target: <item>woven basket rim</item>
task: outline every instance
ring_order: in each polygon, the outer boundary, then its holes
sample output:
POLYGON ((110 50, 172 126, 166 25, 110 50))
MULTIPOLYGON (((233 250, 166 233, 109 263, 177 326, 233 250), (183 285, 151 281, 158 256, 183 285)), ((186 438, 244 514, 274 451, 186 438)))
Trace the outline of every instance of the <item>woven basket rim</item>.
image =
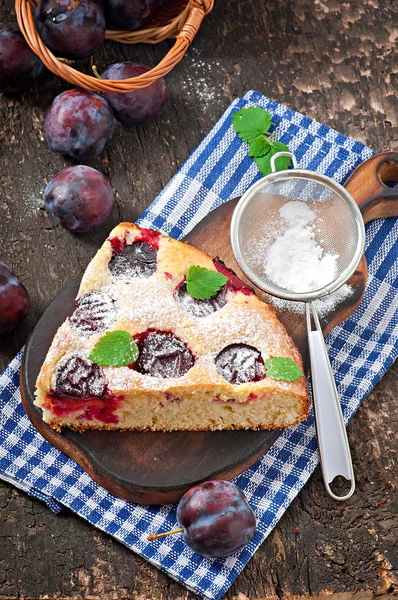
POLYGON ((148 26, 132 32, 113 30, 107 30, 106 35, 107 39, 131 44, 140 42, 153 44, 166 39, 175 38, 175 43, 159 63, 147 72, 132 78, 121 80, 104 80, 81 72, 72 66, 60 61, 43 43, 36 29, 30 0, 15 0, 15 9, 19 27, 32 51, 36 53, 48 69, 75 86, 94 91, 107 91, 124 93, 148 86, 171 71, 176 64, 182 59, 200 27, 205 15, 211 11, 215 0, 189 0, 182 4, 182 11, 167 24, 156 26, 148 26))

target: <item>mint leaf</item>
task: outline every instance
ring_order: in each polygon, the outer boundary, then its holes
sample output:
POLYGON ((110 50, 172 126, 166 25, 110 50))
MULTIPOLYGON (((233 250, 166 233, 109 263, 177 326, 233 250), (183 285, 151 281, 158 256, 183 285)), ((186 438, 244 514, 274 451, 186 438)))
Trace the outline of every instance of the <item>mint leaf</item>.
MULTIPOLYGON (((283 143, 274 141, 270 141, 271 148, 267 154, 263 156, 259 157, 253 157, 259 170, 264 176, 271 174, 271 167, 270 160, 273 155, 279 152, 285 151, 289 151, 289 148, 283 143)), ((277 159, 276 164, 277 171, 283 170, 288 168, 292 160, 288 157, 281 157, 277 159)))
POLYGON ((188 271, 186 278, 186 287, 190 296, 196 299, 203 300, 209 299, 216 295, 219 290, 223 287, 228 280, 226 276, 221 273, 198 266, 191 266, 188 271))
POLYGON ((138 346, 127 331, 119 330, 116 330, 105 333, 100 339, 94 347, 89 355, 89 359, 95 363, 102 366, 119 367, 126 366, 136 361, 139 354, 138 346))
POLYGON ((261 157, 268 153, 271 149, 271 142, 262 134, 254 139, 250 144, 248 155, 251 157, 261 157))
MULTIPOLYGON (((271 136, 267 137, 264 135, 270 127, 271 123, 271 116, 268 111, 257 106, 249 106, 251 107, 241 109, 232 115, 232 121, 234 129, 242 140, 250 143, 248 156, 253 157, 260 172, 265 176, 271 174, 271 168, 270 161, 272 156, 278 152, 289 151, 289 147, 280 142, 274 141, 271 136)), ((291 162, 290 157, 282 157, 277 160, 276 167, 277 171, 284 170, 288 168, 291 162)))
POLYGON ((250 142, 268 130, 271 124, 271 116, 266 110, 256 106, 251 106, 247 108, 243 108, 232 115, 232 120, 233 126, 236 132, 243 141, 250 142))
POLYGON ((266 376, 272 379, 287 381, 295 381, 302 377, 303 373, 296 363, 290 358, 277 357, 265 359, 266 376))
POLYGON ((260 157, 255 157, 254 160, 261 174, 265 176, 270 174, 272 172, 271 169, 270 162, 271 154, 271 150, 269 153, 264 156, 260 157))

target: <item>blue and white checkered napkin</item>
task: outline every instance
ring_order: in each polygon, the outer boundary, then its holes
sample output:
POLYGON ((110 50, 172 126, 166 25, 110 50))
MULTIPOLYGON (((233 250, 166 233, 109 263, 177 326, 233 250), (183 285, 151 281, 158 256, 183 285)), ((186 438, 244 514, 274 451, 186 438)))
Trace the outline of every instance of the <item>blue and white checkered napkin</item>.
MULTIPOLYGON (((239 553, 224 559, 204 559, 192 552, 178 534, 149 544, 145 538, 150 533, 172 529, 176 524, 176 506, 150 507, 128 503, 114 497, 92 481, 80 466, 47 443, 32 427, 22 408, 19 390, 19 370, 21 359, 19 354, 0 377, 0 476, 44 501, 56 512, 65 505, 96 526, 110 534, 195 592, 213 600, 221 597, 277 522, 315 469, 318 459, 313 418, 283 433, 263 458, 236 479, 236 483, 243 489, 258 518, 257 531, 250 544, 239 553)), ((231 113, 251 103, 265 107, 272 113, 277 138, 286 143, 298 159, 301 167, 318 171, 343 182, 356 166, 373 154, 365 146, 254 92, 248 92, 244 98, 235 101, 139 221, 142 225, 159 229, 176 238, 182 237, 211 210, 225 201, 241 194, 260 176, 254 163, 247 155, 247 144, 241 142, 231 126, 231 113)), ((331 359, 347 422, 398 355, 398 219, 390 218, 373 222, 367 227, 366 252, 369 268, 368 284, 364 300, 356 313, 331 332, 327 339, 331 359)))

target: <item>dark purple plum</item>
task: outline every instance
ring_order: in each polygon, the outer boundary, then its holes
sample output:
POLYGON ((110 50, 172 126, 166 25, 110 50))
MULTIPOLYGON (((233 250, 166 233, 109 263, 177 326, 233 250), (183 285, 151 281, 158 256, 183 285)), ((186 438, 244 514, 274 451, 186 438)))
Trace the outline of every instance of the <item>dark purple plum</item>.
POLYGON ((35 19, 36 27, 43 42, 55 55, 73 60, 87 58, 102 46, 105 40, 105 18, 101 0, 42 0, 36 10, 35 19))
POLYGON ((9 267, 4 263, 0 261, 0 334, 6 333, 16 328, 28 312, 30 304, 28 293, 23 285, 19 281, 9 267))
POLYGON ((150 330, 140 334, 134 337, 139 349, 139 357, 135 366, 137 370, 141 373, 156 377, 167 378, 175 378, 182 377, 193 365, 195 361, 195 357, 184 342, 170 332, 150 330))
POLYGON ((76 159, 90 159, 100 154, 106 144, 112 137, 115 123, 112 109, 106 100, 94 93, 78 89, 74 89, 63 92, 56 97, 47 111, 44 123, 44 136, 51 150, 62 155, 67 155, 76 159))
MULTIPOLYGON (((140 124, 158 115, 162 109, 166 101, 167 94, 166 89, 166 83, 162 77, 150 85, 144 88, 130 92, 125 93, 103 92, 101 94, 110 104, 114 111, 116 118, 124 125, 128 127, 140 124)), ((149 67, 143 64, 128 62, 111 64, 101 75, 101 78, 109 80, 121 80, 135 77, 149 71, 149 67)))
POLYGON ((36 54, 31 50, 20 31, 10 28, 5 28, 0 30, 0 91, 8 93, 17 93, 27 88, 41 75, 43 68, 43 64, 36 54))
POLYGON ((131 245, 124 246, 120 253, 116 253, 111 259, 108 266, 111 273, 115 278, 126 281, 135 277, 150 277, 156 271, 157 263, 157 250, 151 245, 146 242, 136 242, 131 245))
POLYGON ((219 353, 215 359, 216 369, 219 374, 232 384, 237 385, 248 382, 258 381, 264 378, 264 362, 259 350, 249 345, 239 343, 237 344, 232 344, 226 347, 219 353))
POLYGON ((103 223, 109 215, 113 206, 113 193, 111 187, 103 175, 93 168, 82 165, 77 165, 65 169, 58 173, 48 184, 44 193, 44 205, 55 217, 58 222, 65 228, 77 233, 86 232, 103 223))
POLYGON ((227 286, 224 286, 213 298, 206 300, 201 300, 193 298, 188 292, 185 283, 182 283, 175 291, 174 295, 177 302, 183 309, 185 311, 193 316, 198 318, 205 317, 221 309, 227 302, 227 286))
POLYGON ((104 373, 102 367, 94 363, 87 358, 78 354, 72 354, 58 365, 56 375, 56 385, 55 392, 60 396, 64 396, 74 398, 78 398, 101 397, 104 393, 106 385, 104 373))
POLYGON ((106 22, 107 26, 115 29, 128 30, 130 31, 136 29, 151 20, 155 15, 161 6, 163 0, 104 0, 106 22))
POLYGON ((184 530, 184 540, 189 547, 202 556, 212 558, 224 557, 242 549, 253 537, 256 527, 256 521, 253 511, 249 505, 243 492, 232 482, 221 481, 209 481, 198 485, 190 489, 181 499, 177 508, 177 518, 178 522, 184 530))

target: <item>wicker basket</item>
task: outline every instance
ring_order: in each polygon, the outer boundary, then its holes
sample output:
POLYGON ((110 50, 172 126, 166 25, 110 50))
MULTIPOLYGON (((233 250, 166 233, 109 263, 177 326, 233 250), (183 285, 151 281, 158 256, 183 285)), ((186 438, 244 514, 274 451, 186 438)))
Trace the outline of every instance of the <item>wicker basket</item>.
MULTIPOLYGON (((168 0, 152 22, 141 28, 132 32, 113 30, 107 30, 105 38, 123 43, 132 44, 141 42, 153 44, 168 38, 175 38, 176 42, 159 64, 151 70, 136 77, 122 80, 104 80, 82 73, 65 63, 58 60, 50 50, 43 43, 36 29, 31 6, 29 0, 15 0, 16 15, 20 29, 32 50, 38 55, 46 67, 54 73, 76 86, 90 90, 99 91, 127 92, 147 86, 166 74, 182 59, 198 30, 205 15, 213 9, 214 0, 168 0)), ((32 5, 38 4, 33 0, 32 5)))

